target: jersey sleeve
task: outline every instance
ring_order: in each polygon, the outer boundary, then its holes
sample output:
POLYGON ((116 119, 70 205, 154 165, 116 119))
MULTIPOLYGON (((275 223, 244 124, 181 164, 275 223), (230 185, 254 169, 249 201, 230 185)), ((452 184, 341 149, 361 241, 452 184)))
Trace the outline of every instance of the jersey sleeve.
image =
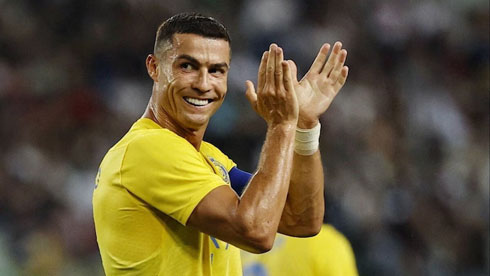
POLYGON ((207 142, 203 142, 204 146, 206 147, 206 151, 212 156, 217 159, 221 163, 222 163, 225 168, 228 173, 232 168, 237 166, 235 162, 232 161, 229 157, 216 147, 210 143, 207 142))
POLYGON ((248 172, 238 169, 236 164, 226 155, 217 148, 210 143, 206 143, 206 146, 210 152, 212 156, 218 160, 222 163, 227 174, 229 179, 230 185, 235 192, 240 196, 242 195, 251 178, 252 178, 252 174, 248 172))
POLYGON ((127 147, 121 169, 121 184, 132 193, 156 209, 168 215, 182 224, 186 224, 189 217, 196 206, 208 193, 219 186, 227 184, 206 165, 201 156, 188 142, 179 137, 155 135, 146 135, 131 142, 127 147))

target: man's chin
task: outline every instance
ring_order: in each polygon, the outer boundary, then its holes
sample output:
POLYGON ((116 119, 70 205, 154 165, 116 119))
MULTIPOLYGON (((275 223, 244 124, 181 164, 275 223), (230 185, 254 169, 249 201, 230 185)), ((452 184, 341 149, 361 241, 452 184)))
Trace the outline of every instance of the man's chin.
POLYGON ((209 122, 209 118, 187 118, 185 125, 185 128, 191 130, 195 131, 199 130, 203 128, 206 128, 209 122))

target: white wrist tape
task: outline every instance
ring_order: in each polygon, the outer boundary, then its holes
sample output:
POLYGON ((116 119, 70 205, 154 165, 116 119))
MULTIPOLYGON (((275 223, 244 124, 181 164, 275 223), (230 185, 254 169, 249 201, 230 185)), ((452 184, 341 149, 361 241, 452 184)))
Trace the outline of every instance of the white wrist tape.
POLYGON ((314 154, 318 150, 319 144, 319 140, 321 125, 319 122, 316 126, 311 129, 306 129, 296 128, 295 141, 295 145, 294 149, 297 154, 306 156, 314 154))

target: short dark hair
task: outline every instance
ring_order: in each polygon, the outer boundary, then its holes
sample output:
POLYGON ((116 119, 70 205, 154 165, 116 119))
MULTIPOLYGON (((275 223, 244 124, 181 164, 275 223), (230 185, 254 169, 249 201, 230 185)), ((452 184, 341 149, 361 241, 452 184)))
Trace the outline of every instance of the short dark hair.
POLYGON ((231 44, 231 40, 227 30, 222 24, 212 17, 208 17, 198 13, 180 13, 169 18, 160 25, 157 31, 154 48, 154 52, 156 55, 160 46, 166 42, 172 43, 172 38, 174 34, 196 34, 207 38, 222 39, 231 44))

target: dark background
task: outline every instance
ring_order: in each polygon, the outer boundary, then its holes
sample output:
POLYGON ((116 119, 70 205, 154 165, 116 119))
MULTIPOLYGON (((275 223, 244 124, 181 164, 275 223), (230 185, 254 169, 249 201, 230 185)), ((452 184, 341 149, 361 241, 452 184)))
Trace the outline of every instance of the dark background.
POLYGON ((272 41, 284 48, 286 58, 296 60, 302 75, 307 71, 322 43, 341 40, 349 53, 347 61, 350 69, 348 82, 322 119, 321 149, 325 167, 326 219, 344 233, 352 243, 361 275, 489 275, 489 2, 484 0, 409 1, 401 0, 300 1, 270 0, 231 1, 221 0, 180 0, 18 1, 0 0, 0 275, 102 275, 92 218, 91 199, 97 167, 106 151, 122 136, 142 113, 150 96, 152 83, 146 73, 144 59, 152 50, 156 28, 166 18, 180 11, 197 11, 213 16, 228 26, 232 39, 233 56, 227 99, 212 121, 205 138, 219 147, 244 169, 254 171, 265 132, 265 125, 249 106, 244 96, 246 78, 255 80, 260 56, 272 41))

